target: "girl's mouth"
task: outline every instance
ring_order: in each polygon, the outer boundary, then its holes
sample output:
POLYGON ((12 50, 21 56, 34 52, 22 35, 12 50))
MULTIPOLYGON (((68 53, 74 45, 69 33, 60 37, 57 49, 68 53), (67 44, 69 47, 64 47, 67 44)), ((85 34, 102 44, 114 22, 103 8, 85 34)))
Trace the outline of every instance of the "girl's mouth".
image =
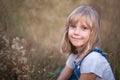
POLYGON ((75 40, 80 40, 82 38, 75 37, 71 37, 75 40))

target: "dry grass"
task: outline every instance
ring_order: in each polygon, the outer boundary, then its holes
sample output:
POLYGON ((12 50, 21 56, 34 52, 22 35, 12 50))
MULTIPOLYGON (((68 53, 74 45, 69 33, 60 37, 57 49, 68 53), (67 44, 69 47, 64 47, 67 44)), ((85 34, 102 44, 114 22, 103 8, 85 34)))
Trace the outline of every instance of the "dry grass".
POLYGON ((26 55, 26 51, 23 46, 23 44, 22 46, 24 40, 20 40, 18 37, 14 38, 10 41, 7 36, 6 36, 4 32, 0 32, 0 62, 1 60, 0 65, 0 75, 1 73, 0 78, 2 80, 30 80, 29 77, 30 79, 29 72, 30 70, 29 69, 28 60, 26 56, 27 54, 26 55))
POLYGON ((57 76, 58 75, 56 75, 60 67, 62 67, 65 63, 66 56, 61 55, 59 50, 60 46, 61 37, 64 30, 64 24, 66 19, 68 15, 73 9, 81 4, 89 4, 95 7, 100 13, 102 19, 101 24, 102 22, 102 49, 106 52, 108 53, 110 61, 111 64, 117 80, 120 80, 120 61, 119 57, 120 49, 119 51, 120 43, 120 34, 118 34, 120 30, 119 25, 120 27, 119 18, 119 1, 117 0, 101 0, 96 2, 95 0, 71 0, 67 1, 63 0, 62 1, 56 0, 48 1, 50 0, 16 0, 18 1, 12 0, 0 0, 0 28, 5 28, 6 32, 2 32, 3 30, 1 31, 0 36, 0 61, 1 59, 0 68, 0 79, 7 80, 9 80, 13 78, 23 80, 30 80, 28 79, 37 80, 55 80, 57 76), (20 38, 24 36, 24 39, 20 38))

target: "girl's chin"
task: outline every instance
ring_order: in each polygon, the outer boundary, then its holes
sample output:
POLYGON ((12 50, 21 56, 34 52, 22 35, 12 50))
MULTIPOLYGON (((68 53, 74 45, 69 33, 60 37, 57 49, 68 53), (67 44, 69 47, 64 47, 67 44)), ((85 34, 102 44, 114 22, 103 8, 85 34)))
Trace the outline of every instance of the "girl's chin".
POLYGON ((82 44, 72 44, 76 47, 82 47, 84 45, 82 44))

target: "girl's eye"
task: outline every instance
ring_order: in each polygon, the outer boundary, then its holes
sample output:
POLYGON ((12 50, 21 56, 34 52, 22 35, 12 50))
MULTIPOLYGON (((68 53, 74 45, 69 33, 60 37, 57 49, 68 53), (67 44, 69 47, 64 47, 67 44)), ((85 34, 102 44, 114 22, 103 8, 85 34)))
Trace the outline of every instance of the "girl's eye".
POLYGON ((68 26, 71 28, 76 28, 76 26, 72 25, 68 26))
POLYGON ((87 30, 89 28, 83 25, 81 27, 82 30, 87 30))

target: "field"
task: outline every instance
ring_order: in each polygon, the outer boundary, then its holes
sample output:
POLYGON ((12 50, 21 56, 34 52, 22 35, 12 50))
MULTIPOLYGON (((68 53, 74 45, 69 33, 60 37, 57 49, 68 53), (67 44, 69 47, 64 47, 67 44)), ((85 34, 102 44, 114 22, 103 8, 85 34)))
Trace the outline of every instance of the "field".
POLYGON ((62 1, 56 0, 50 0, 52 1, 46 0, 0 0, 0 61, 1 59, 0 68, 0 80, 55 80, 60 69, 65 65, 65 60, 66 62, 67 55, 60 53, 60 46, 63 34, 65 27, 65 22, 67 17, 72 10, 78 6, 82 4, 89 5, 93 6, 99 13, 101 18, 101 31, 102 31, 101 35, 102 41, 101 45, 103 50, 107 53, 108 53, 109 60, 116 78, 116 80, 120 80, 120 76, 119 78, 120 72, 120 48, 119 50, 120 44, 120 33, 119 35, 120 29, 120 22, 119 24, 120 16, 120 9, 119 11, 120 5, 119 0, 102 0, 98 1, 92 0, 60 0, 62 1))

